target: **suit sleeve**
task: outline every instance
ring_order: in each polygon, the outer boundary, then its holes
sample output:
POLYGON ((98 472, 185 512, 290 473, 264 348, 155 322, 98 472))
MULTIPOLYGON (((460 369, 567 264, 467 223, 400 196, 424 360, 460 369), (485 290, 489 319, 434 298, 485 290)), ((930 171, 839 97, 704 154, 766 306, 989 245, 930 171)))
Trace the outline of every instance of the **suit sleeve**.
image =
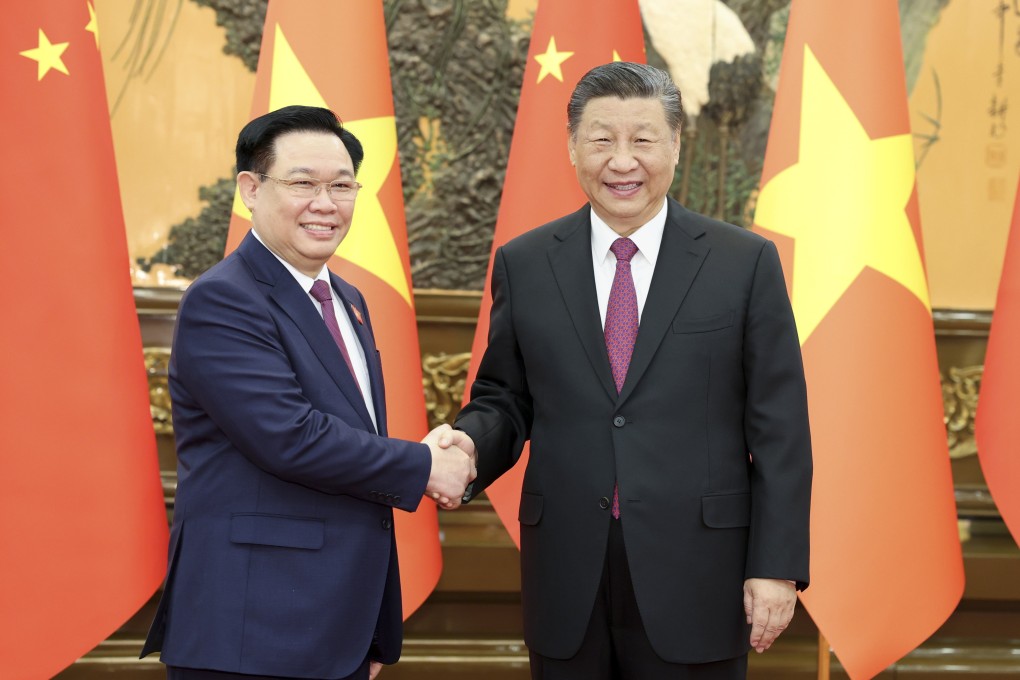
POLYGON ((798 590, 805 588, 809 580, 809 523, 812 465, 806 387, 798 334, 777 250, 773 243, 767 242, 759 255, 750 295, 744 343, 744 367, 746 387, 745 434, 751 456, 752 514, 746 577, 775 578, 797 581, 798 590))
POLYGON ((349 425, 339 416, 314 408, 306 394, 311 387, 300 382, 280 335, 280 330, 266 308, 265 299, 225 279, 201 280, 192 285, 181 305, 172 353, 171 376, 177 387, 175 410, 190 426, 179 431, 179 447, 194 439, 223 439, 224 449, 231 447, 271 475, 327 493, 349 495, 376 502, 378 489, 402 498, 396 506, 413 512, 425 490, 431 467, 431 457, 427 445, 383 437, 349 425))
POLYGON ((501 247, 494 257, 492 276, 492 303, 487 347, 481 359, 476 377, 471 389, 471 401, 462 409, 455 422, 455 428, 465 431, 472 439, 478 452, 477 477, 466 497, 468 500, 494 481, 516 463, 530 434, 533 413, 524 364, 514 329, 508 270, 504 253, 501 247))

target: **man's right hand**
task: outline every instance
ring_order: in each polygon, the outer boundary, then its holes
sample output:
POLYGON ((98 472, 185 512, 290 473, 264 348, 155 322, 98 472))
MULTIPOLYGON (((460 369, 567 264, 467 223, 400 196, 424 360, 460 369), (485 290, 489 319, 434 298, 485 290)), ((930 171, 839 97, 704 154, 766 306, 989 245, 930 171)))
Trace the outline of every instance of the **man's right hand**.
POLYGON ((460 506, 462 497, 467 487, 476 477, 474 447, 469 437, 452 429, 449 425, 444 424, 431 431, 422 442, 430 447, 432 458, 432 465, 426 493, 444 509, 455 509, 460 506))

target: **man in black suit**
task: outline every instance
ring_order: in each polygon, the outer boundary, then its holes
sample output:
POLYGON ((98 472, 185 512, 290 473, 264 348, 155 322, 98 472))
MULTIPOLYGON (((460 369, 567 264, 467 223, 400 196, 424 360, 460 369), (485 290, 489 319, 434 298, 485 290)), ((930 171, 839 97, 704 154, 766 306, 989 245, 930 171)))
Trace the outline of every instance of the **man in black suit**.
POLYGON ((634 63, 612 63, 592 69, 578 84, 568 106, 568 150, 589 205, 516 238, 496 251, 492 272, 492 309, 488 344, 467 404, 457 419, 455 441, 465 449, 476 448, 478 477, 465 496, 467 501, 513 465, 530 438, 531 450, 520 502, 522 589, 525 639, 531 652, 533 678, 551 679, 745 678, 748 649, 764 652, 791 620, 798 590, 807 586, 811 457, 804 376, 796 328, 776 247, 761 236, 689 211, 667 195, 679 157, 682 109, 679 91, 664 71, 634 63))

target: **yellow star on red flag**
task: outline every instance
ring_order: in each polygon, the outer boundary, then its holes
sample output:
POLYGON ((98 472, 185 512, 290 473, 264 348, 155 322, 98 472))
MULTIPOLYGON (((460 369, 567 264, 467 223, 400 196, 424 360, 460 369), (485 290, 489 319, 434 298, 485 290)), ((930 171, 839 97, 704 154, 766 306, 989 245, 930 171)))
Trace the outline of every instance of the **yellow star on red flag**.
POLYGON ((39 46, 19 53, 21 55, 38 62, 38 78, 39 82, 52 68, 69 76, 69 72, 61 57, 68 46, 68 42, 53 44, 40 27, 38 34, 39 46))
POLYGON ((800 594, 800 600, 850 678, 874 678, 929 638, 955 610, 965 586, 931 310, 923 259, 899 17, 895 1, 866 0, 850 3, 792 0, 755 221, 783 252, 803 356, 811 424, 813 471, 811 515, 811 587, 800 594))
POLYGON ((563 83, 562 64, 574 54, 574 52, 558 51, 556 46, 555 37, 551 36, 545 53, 541 54, 536 54, 534 58, 541 66, 537 81, 539 84, 547 75, 551 75, 563 83))
MULTIPOLYGON (((356 227, 351 230, 338 248, 338 255, 372 272, 398 292, 408 305, 412 305, 412 295, 399 253, 379 193, 397 161, 397 144, 395 120, 393 115, 346 121, 345 125, 374 152, 366 157, 359 171, 359 178, 365 189, 359 194, 356 227)), ((272 61, 272 84, 270 88, 269 110, 276 110, 296 101, 312 106, 328 107, 326 100, 298 57, 281 26, 276 24, 272 61)), ((251 216, 235 191, 234 212, 247 221, 251 216)))
POLYGON ((849 105, 818 62, 810 48, 805 45, 799 161, 774 177, 763 187, 757 204, 756 223, 769 230, 795 238, 792 298, 802 345, 866 266, 879 271, 914 294, 925 307, 930 307, 924 267, 905 209, 913 190, 915 179, 911 136, 907 133, 871 140, 849 105))
POLYGON ((93 33, 97 50, 99 47, 99 31, 98 24, 95 13, 94 7, 92 2, 87 2, 90 20, 85 27, 86 31, 93 33))
POLYGON ((39 0, 5 3, 0 38, 5 53, 0 74, 7 100, 0 140, 6 162, 0 170, 0 186, 17 187, 18 201, 9 201, 4 214, 9 224, 32 224, 33 229, 8 229, 0 259, 0 303, 6 328, 32 330, 0 336, 0 480, 0 521, 4 556, 0 563, 0 676, 7 678, 54 678, 109 636, 147 602, 165 578, 169 535, 137 311, 127 270, 129 257, 100 52, 83 46, 89 14, 86 0, 39 0), (46 259, 60 270, 59 277, 37 277, 34 260, 23 255, 38 248, 38 234, 58 234, 67 228, 67 215, 38 207, 54 204, 52 182, 24 180, 53 175, 56 158, 63 167, 78 169, 73 181, 60 183, 60 201, 74 210, 74 236, 47 240, 46 259), (43 323, 38 300, 61 299, 58 323, 43 323), (72 372, 53 360, 72 346, 77 360, 72 372), (53 388, 59 385, 61 427, 54 427, 53 388), (19 282, 32 279, 33 297, 20 292, 19 282), (68 76, 40 82, 54 70, 68 76), (66 295, 67 281, 74 281, 75 296, 66 295))

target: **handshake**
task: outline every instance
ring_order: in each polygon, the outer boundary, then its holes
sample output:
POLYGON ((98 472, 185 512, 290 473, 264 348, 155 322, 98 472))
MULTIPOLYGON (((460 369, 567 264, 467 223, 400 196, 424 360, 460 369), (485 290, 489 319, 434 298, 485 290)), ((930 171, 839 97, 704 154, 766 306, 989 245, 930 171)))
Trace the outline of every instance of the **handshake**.
POLYGON ((426 490, 426 495, 444 509, 450 510, 459 507, 468 485, 476 478, 477 472, 476 466, 477 456, 473 441, 466 433, 452 429, 447 423, 432 430, 421 442, 429 446, 432 458, 431 470, 426 490))

